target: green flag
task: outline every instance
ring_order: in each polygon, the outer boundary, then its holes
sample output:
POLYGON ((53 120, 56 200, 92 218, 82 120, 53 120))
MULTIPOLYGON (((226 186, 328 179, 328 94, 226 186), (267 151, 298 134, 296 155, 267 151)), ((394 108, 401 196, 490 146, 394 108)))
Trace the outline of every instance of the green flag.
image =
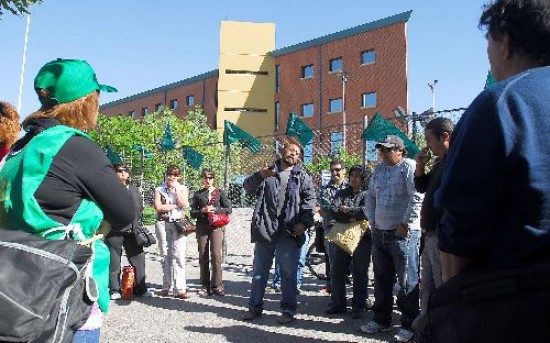
POLYGON ((199 169, 204 159, 204 155, 197 151, 189 147, 183 147, 183 156, 184 158, 189 164, 193 169, 199 169))
POLYGON ((121 157, 112 149, 111 145, 107 145, 105 148, 105 153, 106 155, 113 165, 121 163, 123 163, 123 161, 121 157))
POLYGON ((171 124, 169 121, 166 126, 162 141, 161 140, 160 146, 161 150, 165 151, 174 150, 175 148, 175 144, 172 135, 172 129, 171 124))
POLYGON ((254 154, 258 152, 262 149, 262 145, 260 141, 252 136, 248 133, 226 119, 224 122, 224 131, 223 142, 226 146, 236 142, 241 142, 242 145, 250 150, 254 154))
POLYGON ((149 152, 144 146, 140 145, 134 144, 132 148, 133 149, 139 152, 146 158, 151 158, 153 157, 153 153, 149 152))
POLYGON ((286 135, 291 136, 297 137, 300 142, 304 147, 308 145, 313 139, 315 135, 308 125, 304 122, 297 116, 293 113, 290 113, 289 119, 287 123, 286 135))
POLYGON ((484 89, 486 89, 490 87, 494 84, 496 83, 496 81, 491 71, 488 71, 487 78, 486 76, 486 81, 484 89))
POLYGON ((363 139, 366 141, 375 141, 377 142, 385 140, 387 135, 396 135, 403 139, 406 148, 408 152, 408 157, 414 159, 418 152, 419 152, 419 148, 410 140, 404 132, 399 129, 391 122, 385 119, 377 112, 366 128, 363 133, 363 139))

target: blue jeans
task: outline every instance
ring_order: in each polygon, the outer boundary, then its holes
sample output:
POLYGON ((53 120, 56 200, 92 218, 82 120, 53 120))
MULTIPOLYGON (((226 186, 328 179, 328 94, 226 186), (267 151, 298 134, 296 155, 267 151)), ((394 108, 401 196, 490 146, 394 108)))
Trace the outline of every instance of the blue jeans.
POLYGON ((375 302, 372 309, 374 314, 373 320, 379 324, 385 326, 391 325, 393 301, 393 291, 396 279, 399 287, 396 304, 401 314, 401 327, 410 330, 412 322, 419 314, 419 246, 420 230, 411 230, 407 239, 397 237, 394 230, 383 230, 373 229, 373 247, 372 254, 374 274, 374 288, 375 302))
POLYGON ((295 240, 287 237, 276 237, 272 243, 256 243, 254 251, 253 271, 251 295, 249 301, 249 308, 263 312, 265 289, 274 257, 280 262, 281 285, 282 293, 282 300, 280 305, 282 312, 286 313, 295 314, 297 310, 296 290, 297 286, 297 272, 298 264, 301 248, 295 240))
POLYGON ((100 328, 93 330, 78 330, 75 334, 73 339, 73 343, 99 343, 100 341, 100 328))
POLYGON ((351 265, 353 280, 352 312, 360 313, 365 310, 368 293, 368 271, 371 257, 372 239, 370 232, 364 233, 364 235, 352 256, 337 246, 331 243, 330 251, 332 255, 331 264, 331 303, 330 307, 333 309, 342 310, 346 310, 346 289, 345 280, 351 265))
MULTIPOLYGON (((297 273, 297 288, 300 289, 302 285, 303 271, 305 267, 306 263, 307 252, 309 245, 310 236, 307 232, 304 232, 305 238, 305 242, 302 246, 299 259, 297 273)), ((272 285, 273 288, 280 288, 280 267, 279 262, 277 258, 275 258, 275 263, 273 280, 272 285)))

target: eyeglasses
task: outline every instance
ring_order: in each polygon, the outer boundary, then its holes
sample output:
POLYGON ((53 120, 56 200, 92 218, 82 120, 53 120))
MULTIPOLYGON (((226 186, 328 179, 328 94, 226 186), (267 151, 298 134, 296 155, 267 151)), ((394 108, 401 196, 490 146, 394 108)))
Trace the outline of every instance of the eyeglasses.
POLYGON ((178 173, 168 173, 167 176, 179 177, 181 175, 178 173))
POLYGON ((215 177, 213 176, 203 176, 203 179, 215 179, 215 177))
POLYGON ((127 172, 129 171, 126 169, 116 169, 116 173, 120 173, 127 172))
POLYGON ((331 172, 335 172, 338 173, 344 168, 333 168, 332 167, 331 172))

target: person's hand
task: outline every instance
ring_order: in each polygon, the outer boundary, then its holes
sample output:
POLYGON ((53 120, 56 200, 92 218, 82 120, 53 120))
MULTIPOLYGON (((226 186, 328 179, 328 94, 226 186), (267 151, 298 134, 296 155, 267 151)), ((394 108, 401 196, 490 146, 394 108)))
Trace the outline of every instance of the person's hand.
POLYGON ((415 159, 418 167, 420 168, 424 168, 430 160, 431 158, 431 154, 428 147, 425 147, 417 154, 415 159))
POLYGON ((264 179, 268 177, 270 177, 276 175, 276 169, 271 166, 272 167, 266 166, 260 170, 260 174, 264 179))
POLYGON ((166 184, 168 189, 172 189, 176 190, 179 184, 177 180, 169 178, 166 180, 166 184))
POLYGON ((211 205, 208 205, 206 206, 201 209, 202 214, 203 213, 211 213, 215 212, 215 208, 211 205))
POLYGON ((402 223, 401 223, 397 225, 397 226, 395 234, 398 237, 407 239, 406 238, 408 237, 409 233, 409 229, 407 225, 402 223))
POLYGON ((293 232, 298 236, 299 236, 303 235, 306 230, 306 229, 305 225, 301 223, 298 223, 293 226, 293 232))

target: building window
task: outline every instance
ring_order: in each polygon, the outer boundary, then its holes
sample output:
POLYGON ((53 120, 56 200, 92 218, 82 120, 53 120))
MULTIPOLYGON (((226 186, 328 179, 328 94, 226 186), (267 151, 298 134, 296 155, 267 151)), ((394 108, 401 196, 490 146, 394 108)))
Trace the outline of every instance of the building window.
POLYGON ((157 103, 156 105, 155 103, 155 112, 158 112, 161 108, 162 104, 161 103, 157 103))
POLYGON ((376 57, 375 50, 369 50, 361 53, 361 64, 364 65, 372 64, 376 62, 376 57))
POLYGON ((342 132, 331 132, 330 141, 330 151, 331 155, 334 155, 338 153, 342 144, 343 140, 343 136, 342 132))
POLYGON ((280 114, 280 104, 279 102, 275 102, 275 131, 277 131, 279 130, 280 114))
POLYGON ((329 68, 330 72, 338 72, 342 71, 343 65, 343 61, 341 57, 338 58, 332 59, 331 58, 329 68))
POLYGON ((338 98, 336 99, 330 99, 329 102, 329 113, 338 112, 342 112, 342 98, 338 98))
POLYGON ((308 164, 314 163, 313 162, 313 141, 312 139, 304 148, 303 159, 303 163, 308 164))
POLYGON ((362 105, 360 105, 364 108, 369 108, 376 107, 377 101, 377 97, 376 92, 368 92, 362 94, 362 105))
POLYGON ((276 65, 275 68, 275 74, 276 88, 276 92, 280 92, 280 65, 276 65))
POLYGON ((301 72, 301 78, 313 78, 314 76, 314 66, 312 63, 311 65, 303 66, 301 72))
POLYGON ((142 117, 145 117, 149 112, 148 107, 143 107, 142 110, 142 117))
POLYGON ((176 99, 174 99, 170 101, 170 108, 171 110, 175 110, 178 106, 178 100, 176 99))
POLYGON ((135 114, 135 110, 130 110, 128 113, 128 114, 132 119, 136 119, 135 114))
POLYGON ((310 117, 314 116, 314 105, 313 103, 309 103, 307 104, 302 104, 301 109, 301 115, 304 117, 310 117))
POLYGON ((189 106, 193 106, 195 104, 195 100, 193 95, 188 95, 186 98, 186 105, 189 106))

